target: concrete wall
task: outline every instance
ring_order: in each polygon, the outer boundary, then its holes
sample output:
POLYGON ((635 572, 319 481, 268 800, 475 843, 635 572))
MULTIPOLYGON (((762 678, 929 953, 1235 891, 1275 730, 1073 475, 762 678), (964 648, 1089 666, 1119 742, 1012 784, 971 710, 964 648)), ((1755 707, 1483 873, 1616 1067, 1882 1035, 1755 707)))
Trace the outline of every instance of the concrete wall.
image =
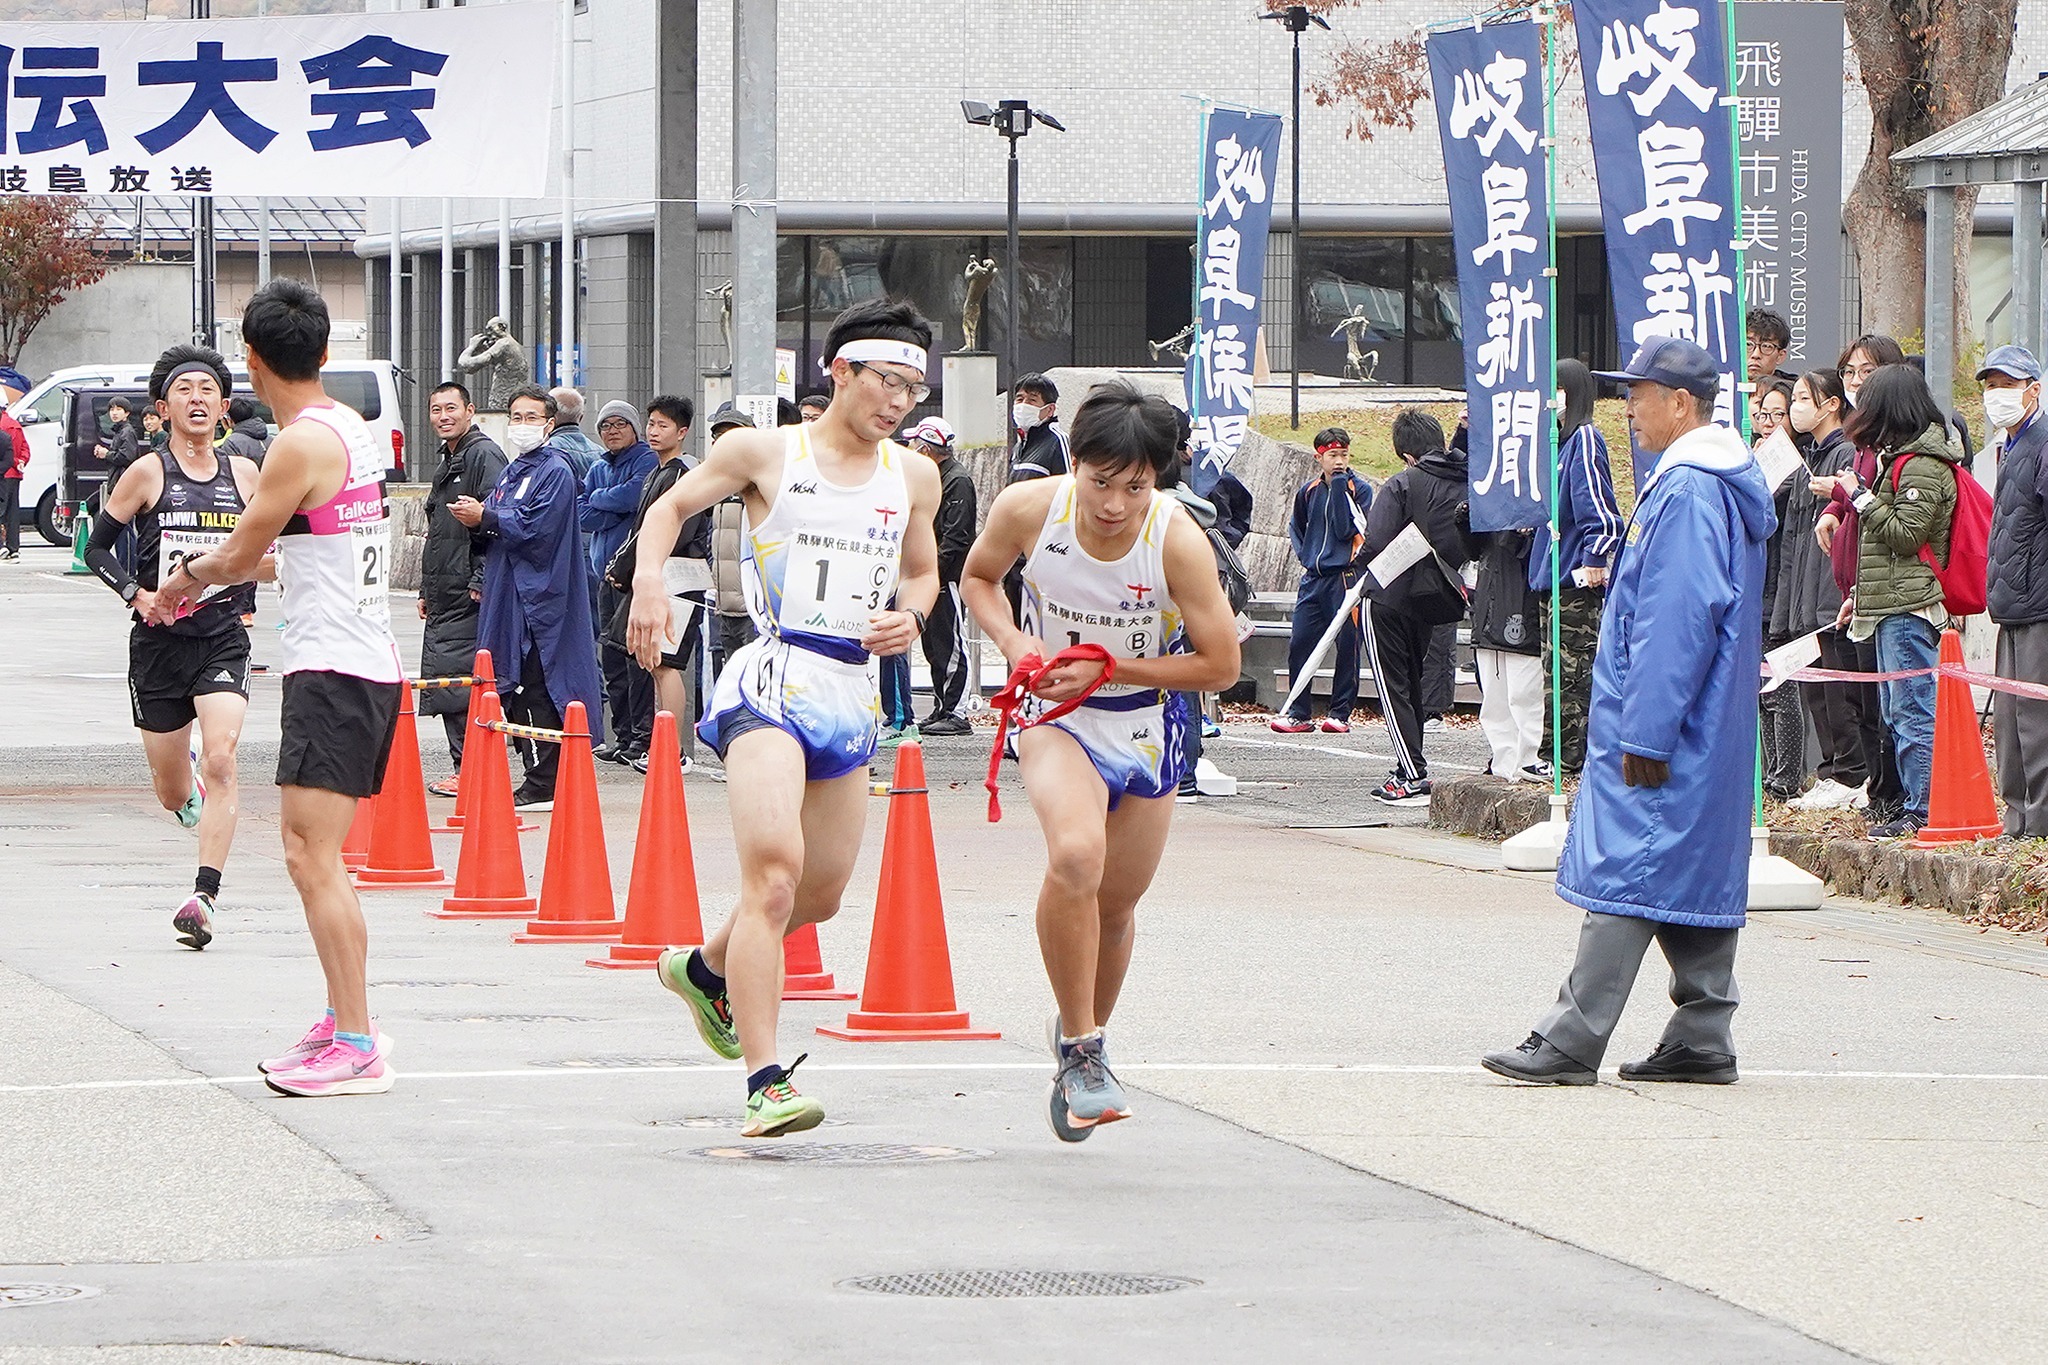
POLYGON ((151 361, 167 347, 192 339, 194 289, 192 266, 180 263, 141 263, 116 267, 97 283, 66 297, 32 334, 16 366, 35 380, 62 367, 98 362, 151 361))

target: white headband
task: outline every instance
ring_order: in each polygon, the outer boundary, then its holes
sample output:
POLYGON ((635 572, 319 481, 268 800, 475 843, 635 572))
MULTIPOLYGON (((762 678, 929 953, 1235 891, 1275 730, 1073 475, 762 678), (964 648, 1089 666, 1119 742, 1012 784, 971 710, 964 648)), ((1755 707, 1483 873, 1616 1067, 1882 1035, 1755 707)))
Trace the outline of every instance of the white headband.
MULTIPOLYGON (((861 361, 898 363, 913 367, 922 375, 927 372, 928 358, 925 350, 907 342, 878 338, 865 338, 851 341, 841 346, 834 358, 843 358, 851 362, 861 361)), ((821 362, 821 371, 829 373, 829 362, 821 362)))

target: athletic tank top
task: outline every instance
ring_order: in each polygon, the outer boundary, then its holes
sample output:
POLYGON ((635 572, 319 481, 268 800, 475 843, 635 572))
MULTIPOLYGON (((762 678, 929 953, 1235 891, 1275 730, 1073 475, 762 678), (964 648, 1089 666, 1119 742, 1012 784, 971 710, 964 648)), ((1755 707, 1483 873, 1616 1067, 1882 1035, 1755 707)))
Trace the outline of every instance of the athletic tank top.
MULTIPOLYGON (((195 556, 223 544, 237 524, 245 505, 227 455, 215 452, 216 471, 210 480, 193 479, 168 449, 143 455, 158 458, 163 470, 163 488, 156 502, 137 519, 137 579, 144 587, 154 590, 161 581, 163 563, 168 556, 195 556)), ((255 610, 255 586, 251 584, 205 587, 199 608, 164 628, 174 634, 203 637, 241 628, 241 616, 255 610)))
POLYGON ((760 525, 751 528, 743 546, 742 575, 750 615, 762 633, 847 662, 864 662, 869 656, 858 644, 875 612, 889 608, 898 583, 902 537, 910 506, 904 461, 914 456, 893 441, 880 442, 874 473, 859 487, 836 486, 823 477, 810 448, 807 425, 785 427, 785 463, 772 506, 760 525))
POLYGON ((295 421, 321 424, 341 440, 348 457, 348 472, 341 489, 319 506, 294 513, 277 539, 278 576, 283 592, 282 652, 285 672, 332 671, 379 682, 396 682, 402 675, 390 629, 387 594, 391 549, 388 499, 383 484, 384 454, 361 419, 349 409, 331 403, 305 409, 295 421))
MULTIPOLYGON (((1043 525, 1024 564, 1022 627, 1054 650, 1084 644, 1097 644, 1118 658, 1155 658, 1182 648, 1181 617, 1165 591, 1164 540, 1177 503, 1170 494, 1154 491, 1133 544, 1121 558, 1107 562, 1090 556, 1078 540, 1075 479, 1067 474, 1054 479, 1055 491, 1043 525)), ((1154 688, 1114 684, 1099 689, 1086 704, 1124 708, 1157 702, 1164 695, 1154 688)))

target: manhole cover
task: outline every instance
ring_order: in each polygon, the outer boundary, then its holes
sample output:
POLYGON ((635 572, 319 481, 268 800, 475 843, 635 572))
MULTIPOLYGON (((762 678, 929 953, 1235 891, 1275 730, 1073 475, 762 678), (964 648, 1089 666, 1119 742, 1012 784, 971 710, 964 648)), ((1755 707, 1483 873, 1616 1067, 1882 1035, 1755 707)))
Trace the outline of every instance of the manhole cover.
POLYGON ((710 1065, 703 1058, 667 1056, 608 1055, 552 1061, 532 1061, 531 1065, 543 1067, 594 1068, 666 1068, 685 1067, 696 1068, 710 1065))
POLYGON ((1174 1276, 1089 1272, 1012 1270, 950 1270, 868 1276, 841 1281, 839 1287, 870 1293, 926 1297, 965 1298, 1119 1297, 1165 1294, 1200 1285, 1200 1280, 1174 1276))
POLYGON ((384 982, 370 983, 372 988, 492 988, 501 987, 505 983, 439 980, 397 980, 384 982))
POLYGON ((700 1149, 685 1155, 714 1160, 745 1160, 790 1164, 899 1164, 978 1160, 992 1156, 991 1150, 934 1145, 793 1143, 772 1145, 725 1146, 700 1149))
POLYGON ((101 1291, 96 1287, 50 1283, 0 1283, 0 1308, 22 1307, 64 1302, 98 1295, 101 1291))
MULTIPOLYGON (((648 1120, 650 1126, 714 1130, 732 1130, 742 1126, 743 1120, 729 1115, 719 1116, 702 1115, 648 1120)), ((827 1118, 821 1121, 821 1126, 827 1127, 844 1126, 847 1120, 827 1118)))
POLYGON ((476 1023, 485 1022, 539 1023, 574 1022, 593 1022, 588 1017, 553 1014, 492 1013, 423 1015, 422 1018, 438 1022, 476 1023))

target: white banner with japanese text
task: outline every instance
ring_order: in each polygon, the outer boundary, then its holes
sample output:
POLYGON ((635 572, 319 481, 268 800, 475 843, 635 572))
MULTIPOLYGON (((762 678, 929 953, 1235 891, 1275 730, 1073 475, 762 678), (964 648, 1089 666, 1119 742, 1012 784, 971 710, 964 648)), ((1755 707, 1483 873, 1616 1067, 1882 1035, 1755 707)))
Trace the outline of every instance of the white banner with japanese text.
POLYGON ((1188 410, 1193 421, 1190 488, 1205 497, 1243 443, 1254 407, 1254 365, 1282 120, 1275 115, 1218 107, 1207 110, 1203 122, 1203 171, 1196 254, 1196 339, 1184 371, 1188 410))
POLYGON ((82 23, 0 23, 0 194, 146 194, 151 195, 532 197, 546 192, 559 9, 545 2, 337 16, 82 23))

